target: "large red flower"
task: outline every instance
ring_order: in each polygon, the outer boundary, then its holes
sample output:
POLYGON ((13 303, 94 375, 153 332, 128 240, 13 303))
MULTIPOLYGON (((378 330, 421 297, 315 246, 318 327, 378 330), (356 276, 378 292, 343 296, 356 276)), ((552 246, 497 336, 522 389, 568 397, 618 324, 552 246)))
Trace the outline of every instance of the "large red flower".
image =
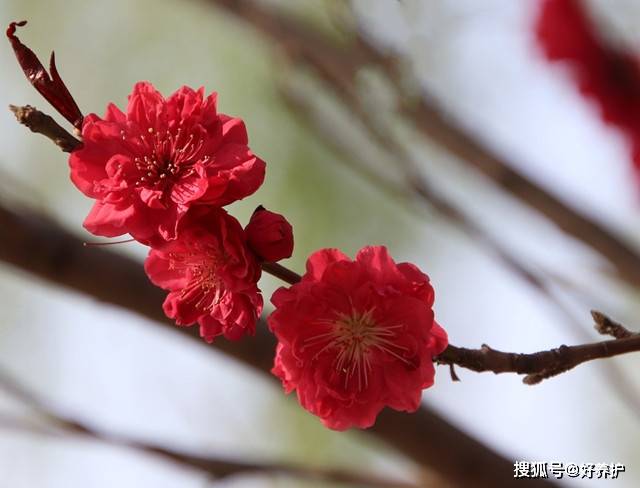
POLYGON ((254 193, 264 180, 265 163, 249 151, 245 125, 240 119, 217 113, 215 93, 205 97, 203 88, 196 91, 184 86, 166 99, 148 81, 135 84, 125 114, 111 103, 107 108, 104 120, 94 114, 85 117, 82 129, 83 147, 70 155, 71 179, 84 194, 98 200, 83 224, 93 234, 110 237, 128 233, 145 244, 175 239, 177 225, 190 207, 196 205, 223 206, 254 193))
POLYGON ((219 334, 235 341, 246 334, 254 334, 256 322, 261 312, 263 304, 261 295, 257 285, 261 270, 255 258, 247 246, 243 230, 238 221, 221 209, 200 207, 189 212, 178 228, 178 238, 151 250, 145 262, 145 271, 153 283, 169 292, 163 306, 166 315, 175 320, 178 325, 188 326, 197 322, 200 327, 200 335, 209 343, 219 334))
POLYGON ((271 299, 276 308, 268 319, 269 325, 279 340, 273 373, 281 379, 287 393, 296 390, 301 405, 319 417, 326 426, 339 431, 354 426, 365 428, 371 426, 384 405, 403 411, 414 411, 419 407, 422 390, 433 384, 435 372, 432 359, 447 347, 447 334, 435 321, 432 309, 434 293, 427 276, 411 263, 394 264, 385 247, 364 247, 353 261, 336 249, 323 249, 311 255, 307 263, 307 270, 301 281, 288 288, 279 288, 271 299))

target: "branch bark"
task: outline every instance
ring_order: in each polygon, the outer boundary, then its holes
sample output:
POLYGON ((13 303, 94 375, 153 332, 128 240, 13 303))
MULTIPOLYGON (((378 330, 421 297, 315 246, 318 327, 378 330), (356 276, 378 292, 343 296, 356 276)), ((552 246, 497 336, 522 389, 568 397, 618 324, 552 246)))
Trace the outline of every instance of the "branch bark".
POLYGON ((13 112, 18 122, 28 127, 32 132, 41 134, 50 139, 63 151, 68 153, 78 148, 82 145, 81 141, 77 139, 63 128, 51 117, 29 105, 23 106, 19 106, 9 105, 9 109, 13 112))
POLYGON ((608 358, 627 353, 640 351, 640 336, 636 333, 628 337, 593 343, 571 346, 564 345, 550 350, 527 354, 506 352, 495 350, 484 344, 480 349, 468 349, 450 345, 442 354, 435 358, 436 363, 460 366, 477 372, 510 373, 525 374, 523 382, 530 385, 537 384, 543 380, 565 372, 587 361, 603 358, 608 358))

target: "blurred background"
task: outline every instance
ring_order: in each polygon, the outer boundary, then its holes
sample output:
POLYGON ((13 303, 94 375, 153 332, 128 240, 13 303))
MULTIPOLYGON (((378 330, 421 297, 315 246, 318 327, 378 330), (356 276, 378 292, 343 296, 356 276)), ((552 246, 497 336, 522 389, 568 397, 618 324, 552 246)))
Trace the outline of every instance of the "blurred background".
MULTIPOLYGON (((267 181, 258 193, 232 206, 231 212, 244 224, 258 203, 286 215, 295 228, 295 256, 284 264, 301 272, 307 255, 321 247, 338 247, 350 255, 366 244, 385 244, 397 261, 413 261, 431 277, 436 291, 436 316, 456 346, 479 347, 483 342, 503 351, 527 352, 598 340, 588 311, 598 309, 636 330, 640 328, 636 272, 616 259, 615 252, 596 248, 601 236, 591 229, 564 232, 579 215, 640 255, 640 187, 625 134, 601 120, 597 103, 581 95, 567 66, 545 60, 533 29, 541 2, 534 0, 452 0, 152 1, 0 0, 1 21, 30 20, 17 35, 44 60, 55 49, 58 68, 83 111, 101 114, 109 101, 123 107, 135 81, 148 80, 167 96, 183 84, 219 92, 219 110, 246 120, 252 150, 268 162, 267 181), (478 171, 486 151, 554 199, 550 206, 493 170, 478 171), (266 13, 286 16, 297 29, 270 22, 266 13)), ((56 408, 107 431, 195 452, 251 460, 288 461, 377 472, 411 481, 426 480, 419 465, 370 435, 329 432, 268 377, 208 346, 200 344, 129 311, 64 288, 8 264, 0 263, 0 367, 56 408)), ((535 386, 523 385, 520 377, 456 370, 462 381, 452 382, 447 367, 438 367, 435 387, 424 392, 424 405, 512 461, 623 463, 627 469, 615 483, 621 488, 639 485, 640 386, 636 354, 587 364, 535 386)), ((0 487, 109 487, 302 486, 302 482, 281 476, 240 476, 214 482, 201 473, 103 443, 42 437, 0 429, 0 487)), ((25 206, 51 217, 83 241, 96 240, 80 226, 92 203, 70 184, 65 155, 49 141, 19 125, 8 110, 0 118, 0 200, 6 208, 25 206)), ((606 41, 640 53, 640 3, 627 0, 582 2, 606 41)), ((23 77, 7 42, 0 51, 0 106, 30 104, 55 115, 23 77)), ((1 411, 30 416, 24 405, 0 390, 1 411)), ((142 261, 146 249, 132 242, 108 249, 142 261)), ((266 300, 279 283, 266 275, 260 281, 266 300)), ((563 479, 563 483, 599 487, 603 480, 563 479)), ((0 241, 15 230, 0 226, 0 241)), ((46 239, 33 249, 47 249, 46 239)))

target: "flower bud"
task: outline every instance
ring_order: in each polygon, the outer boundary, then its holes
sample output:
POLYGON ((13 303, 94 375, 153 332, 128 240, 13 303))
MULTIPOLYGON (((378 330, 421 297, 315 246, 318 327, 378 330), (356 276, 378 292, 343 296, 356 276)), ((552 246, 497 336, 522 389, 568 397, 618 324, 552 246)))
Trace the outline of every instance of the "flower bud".
POLYGON ((290 257, 293 252, 293 236, 292 227, 286 219, 281 215, 267 210, 260 205, 254 212, 248 224, 245 229, 248 245, 259 258, 268 262, 275 262, 290 257))
POLYGON ((54 108, 78 130, 82 128, 83 116, 75 101, 57 71, 54 53, 51 53, 49 74, 41 63, 33 51, 23 44, 15 34, 17 28, 26 25, 26 21, 11 22, 6 31, 6 36, 11 44, 17 59, 26 77, 34 87, 54 108))

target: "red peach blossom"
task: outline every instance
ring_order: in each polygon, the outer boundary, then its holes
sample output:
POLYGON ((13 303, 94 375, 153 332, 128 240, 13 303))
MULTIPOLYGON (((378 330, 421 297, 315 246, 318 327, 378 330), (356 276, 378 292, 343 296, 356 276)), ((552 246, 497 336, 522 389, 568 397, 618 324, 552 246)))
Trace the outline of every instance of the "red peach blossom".
POLYGON ((200 207, 190 211, 180 224, 177 238, 151 250, 145 262, 145 271, 154 284, 169 291, 163 306, 166 315, 176 321, 177 325, 188 326, 198 323, 200 327, 200 335, 208 342, 212 342, 216 336, 223 335, 229 339, 236 340, 247 334, 253 335, 263 304, 257 284, 261 270, 256 260, 246 245, 244 233, 238 221, 221 209, 200 207))
POLYGON ((294 243, 292 227, 285 217, 280 214, 268 211, 264 207, 260 206, 254 212, 245 230, 247 237, 248 245, 260 259, 269 262, 275 262, 292 256, 294 243))
POLYGON ((221 207, 254 193, 264 180, 265 163, 249 150, 245 125, 240 119, 217 113, 215 93, 205 97, 203 87, 196 91, 184 86, 166 99, 148 81, 135 84, 125 115, 112 103, 107 108, 104 120, 93 113, 85 117, 82 132, 84 146, 70 155, 71 179, 84 194, 97 200, 83 226, 96 235, 112 237, 128 233, 140 242, 151 244, 175 238, 177 225, 191 206, 204 205, 221 207))
POLYGON ((420 404, 422 390, 433 384, 435 371, 432 359, 447 347, 447 334, 434 320, 433 306, 434 293, 427 276, 411 263, 395 264, 384 247, 364 247, 353 261, 336 249, 323 249, 311 255, 307 262, 307 270, 301 281, 288 288, 279 288, 271 298, 276 310, 268 318, 269 326, 279 340, 273 373, 280 378, 287 393, 296 390, 300 404, 316 416, 329 428, 343 430, 353 426, 364 428, 371 426, 384 406, 403 411, 415 411, 420 404))

